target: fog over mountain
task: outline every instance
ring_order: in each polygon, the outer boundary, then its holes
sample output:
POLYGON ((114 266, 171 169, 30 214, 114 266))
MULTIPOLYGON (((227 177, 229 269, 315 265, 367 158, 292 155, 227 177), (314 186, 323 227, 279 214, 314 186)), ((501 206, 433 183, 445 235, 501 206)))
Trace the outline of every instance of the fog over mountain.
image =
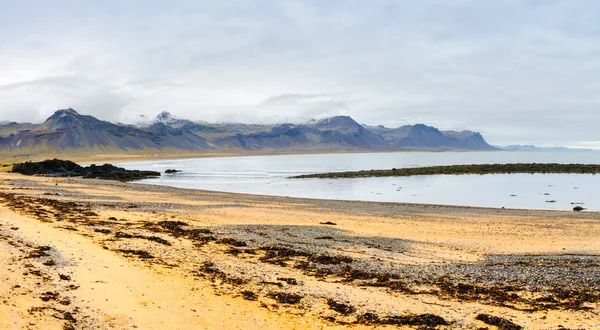
POLYGON ((598 99, 600 88, 600 3, 592 1, 551 0, 547 1, 381 0, 316 1, 312 0, 266 1, 116 1, 0 1, 0 121, 42 122, 57 109, 72 107, 106 121, 137 124, 165 110, 182 118, 212 122, 236 122, 256 124, 295 123, 347 114, 362 124, 392 127, 424 122, 444 130, 459 130, 466 127, 480 132, 496 145, 518 144, 600 146, 598 99))

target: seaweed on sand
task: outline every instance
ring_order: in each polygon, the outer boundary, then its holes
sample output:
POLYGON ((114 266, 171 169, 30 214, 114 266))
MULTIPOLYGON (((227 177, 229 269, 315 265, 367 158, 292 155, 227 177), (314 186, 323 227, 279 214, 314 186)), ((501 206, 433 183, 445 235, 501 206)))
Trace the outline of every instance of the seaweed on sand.
POLYGON ((278 303, 283 304, 291 304, 291 305, 299 303, 303 298, 303 296, 297 294, 291 293, 281 292, 277 292, 275 293, 271 293, 267 296, 277 301, 278 303))
POLYGON ((479 314, 476 316, 476 320, 479 320, 489 325, 497 326, 499 330, 520 330, 524 328, 518 325, 507 319, 499 317, 486 314, 479 314))

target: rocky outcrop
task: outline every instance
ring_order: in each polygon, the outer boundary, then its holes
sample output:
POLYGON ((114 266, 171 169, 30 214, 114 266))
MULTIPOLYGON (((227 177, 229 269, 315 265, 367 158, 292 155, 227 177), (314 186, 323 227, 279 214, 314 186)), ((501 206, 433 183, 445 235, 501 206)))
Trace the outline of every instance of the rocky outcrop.
POLYGON ((77 177, 124 181, 131 181, 144 179, 152 177, 159 177, 162 175, 158 172, 152 171, 128 170, 108 164, 98 166, 94 165, 87 167, 83 167, 71 161, 65 160, 54 159, 38 162, 26 162, 13 165, 12 172, 27 175, 41 175, 59 177, 77 177))

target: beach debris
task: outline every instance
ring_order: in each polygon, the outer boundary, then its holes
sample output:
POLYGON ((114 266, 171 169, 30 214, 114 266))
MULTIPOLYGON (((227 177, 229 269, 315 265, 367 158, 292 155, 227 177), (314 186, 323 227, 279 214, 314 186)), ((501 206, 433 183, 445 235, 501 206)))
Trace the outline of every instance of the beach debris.
POLYGON ((73 316, 72 313, 68 312, 65 312, 63 315, 64 320, 66 320, 72 322, 76 322, 76 320, 73 316))
POLYGON ((130 238, 143 239, 155 242, 164 245, 171 246, 170 242, 162 238, 155 236, 147 236, 134 234, 130 234, 119 231, 118 230, 115 234, 115 238, 121 238, 132 239, 130 238))
POLYGON ((520 330, 524 328, 518 325, 507 319, 499 317, 486 314, 478 314, 475 319, 483 322, 489 325, 497 326, 499 330, 520 330))
POLYGON ((354 261, 351 257, 345 256, 340 256, 320 255, 311 255, 308 259, 309 262, 312 262, 325 265, 338 265, 344 263, 351 263, 354 261))
POLYGON ((49 246, 38 246, 40 247, 36 247, 31 251, 29 253, 26 257, 27 258, 38 258, 50 256, 47 252, 51 250, 51 247, 49 246))
POLYGON ((556 200, 547 200, 546 203, 556 203, 556 200))
POLYGON ((278 303, 283 304, 296 304, 300 302, 303 298, 303 296, 297 294, 291 293, 282 292, 279 292, 275 293, 271 293, 267 296, 277 301, 278 303))
POLYGON ((390 316, 385 318, 381 318, 372 323, 375 323, 385 325, 402 325, 419 326, 423 326, 434 327, 442 325, 451 325, 445 319, 439 316, 432 314, 422 314, 414 315, 408 314, 410 315, 390 316))
POLYGON ((278 246, 266 246, 259 249, 267 252, 263 257, 259 258, 260 261, 277 265, 283 267, 287 267, 287 262, 292 260, 292 257, 296 257, 300 256, 305 257, 310 257, 311 254, 303 251, 299 251, 291 249, 286 247, 278 246))
POLYGON ((51 300, 57 300, 57 299, 59 295, 57 292, 53 292, 49 291, 48 292, 42 293, 40 299, 45 302, 47 302, 51 300))
POLYGON ((235 247, 246 247, 247 245, 247 243, 243 241, 234 239, 232 238, 224 238, 217 241, 216 242, 216 243, 229 245, 235 247))
POLYGON ((354 306, 347 304, 336 302, 336 301, 332 299, 328 299, 327 301, 327 305, 333 310, 343 315, 348 315, 352 314, 356 312, 356 308, 354 306))
POLYGON ((297 285, 298 283, 296 279, 295 278, 291 278, 279 277, 276 280, 285 282, 290 285, 297 285))
POLYGON ((134 255, 142 259, 151 259, 155 257, 146 251, 141 250, 127 249, 120 249, 116 251, 118 251, 124 254, 129 255, 134 255))
POLYGON ((249 290, 245 290, 240 292, 243 298, 247 300, 254 301, 258 299, 258 295, 256 293, 249 290))
POLYGON ((327 222, 320 222, 320 224, 325 225, 337 225, 336 223, 329 221, 325 221, 327 222))

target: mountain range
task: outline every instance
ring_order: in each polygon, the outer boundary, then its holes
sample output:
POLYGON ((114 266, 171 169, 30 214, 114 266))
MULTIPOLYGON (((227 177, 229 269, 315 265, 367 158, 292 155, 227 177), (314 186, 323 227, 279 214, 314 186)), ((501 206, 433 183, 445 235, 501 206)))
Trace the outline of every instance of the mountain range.
POLYGON ((158 115, 153 121, 136 125, 117 124, 100 120, 92 116, 80 114, 71 108, 57 111, 44 122, 40 124, 8 122, 0 123, 0 153, 18 156, 52 153, 81 152, 85 153, 147 151, 263 151, 284 152, 387 150, 495 150, 494 146, 489 145, 479 133, 468 131, 441 131, 434 127, 421 124, 403 126, 396 128, 361 125, 348 116, 337 116, 301 124, 286 124, 264 125, 233 123, 210 123, 176 118, 165 112, 158 115))
POLYGON ((497 148, 502 150, 511 151, 525 151, 530 152, 541 151, 564 152, 570 151, 574 152, 595 151, 592 149, 581 148, 559 147, 540 147, 533 145, 509 145, 507 146, 494 146, 497 148))

